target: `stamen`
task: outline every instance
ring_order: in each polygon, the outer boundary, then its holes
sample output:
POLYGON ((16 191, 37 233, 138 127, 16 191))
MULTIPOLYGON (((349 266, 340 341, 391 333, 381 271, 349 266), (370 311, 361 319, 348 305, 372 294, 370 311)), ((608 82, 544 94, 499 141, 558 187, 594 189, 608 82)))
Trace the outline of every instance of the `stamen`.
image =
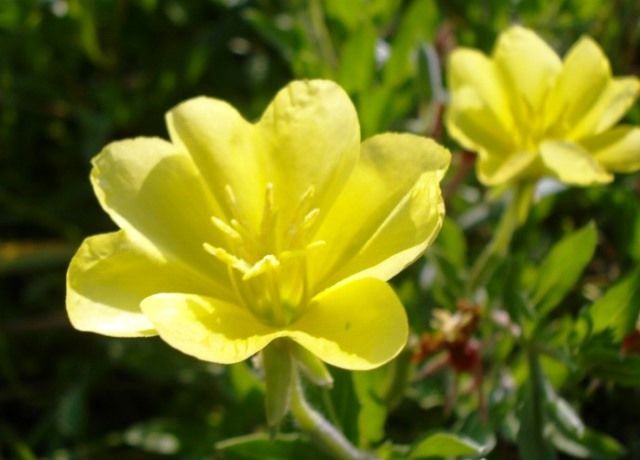
POLYGON ((234 241, 239 241, 242 239, 240 233, 221 219, 215 216, 212 216, 211 219, 213 223, 216 227, 219 230, 227 236, 234 241))
POLYGON ((305 191, 301 197, 299 206, 302 207, 307 206, 310 204, 310 200, 314 197, 316 191, 314 186, 310 185, 305 191))
POLYGON ((275 252, 277 251, 276 230, 276 223, 277 211, 275 207, 274 190, 274 186, 272 182, 268 182, 266 185, 263 212, 260 231, 260 240, 263 245, 265 251, 275 252))
POLYGON ((243 278, 245 281, 256 277, 261 274, 273 271, 280 267, 280 261, 273 254, 269 254, 252 266, 244 273, 243 278))
POLYGON ((314 208, 306 214, 303 220, 303 227, 305 231, 310 229, 314 224, 317 220, 318 215, 320 214, 320 210, 318 208, 314 208))
POLYGON ((238 205, 237 204, 237 200, 235 194, 233 190, 229 184, 226 184, 224 188, 228 207, 233 211, 233 210, 237 209, 238 205))
POLYGON ((219 247, 215 247, 206 242, 202 244, 205 251, 217 258, 222 262, 238 270, 243 273, 246 273, 251 270, 252 267, 245 261, 229 253, 224 249, 219 247))

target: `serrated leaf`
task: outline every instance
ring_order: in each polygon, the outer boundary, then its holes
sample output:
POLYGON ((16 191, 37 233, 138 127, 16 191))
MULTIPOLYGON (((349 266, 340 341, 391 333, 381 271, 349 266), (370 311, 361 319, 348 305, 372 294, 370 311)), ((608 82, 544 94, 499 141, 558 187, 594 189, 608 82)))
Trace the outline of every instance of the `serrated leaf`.
POLYGON ((597 241, 597 231, 594 223, 590 223, 565 237, 553 247, 540 266, 538 277, 532 293, 532 299, 536 310, 541 317, 547 314, 562 301, 567 294, 575 285, 586 266, 593 256, 597 241))

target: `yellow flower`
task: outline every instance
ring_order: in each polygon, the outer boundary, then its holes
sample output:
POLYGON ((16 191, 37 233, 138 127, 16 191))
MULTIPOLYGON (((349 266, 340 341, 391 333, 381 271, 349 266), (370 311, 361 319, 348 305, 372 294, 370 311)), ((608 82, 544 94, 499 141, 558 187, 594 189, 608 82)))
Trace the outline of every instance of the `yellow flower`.
POLYGON ((612 128, 631 106, 638 95, 640 86, 637 77, 613 78, 608 60, 598 45, 590 37, 583 37, 570 49, 563 60, 534 32, 519 26, 514 26, 501 34, 490 58, 475 49, 460 48, 454 51, 449 60, 449 84, 451 99, 446 121, 449 132, 462 146, 479 154, 478 175, 483 184, 492 185, 528 178, 534 179, 548 175, 570 184, 585 185, 612 181, 612 172, 631 172, 640 169, 640 130, 632 125, 612 128))
POLYGON ((297 81, 281 90, 256 124, 246 121, 234 108, 221 100, 199 97, 178 105, 166 116, 171 142, 156 138, 139 138, 111 143, 93 161, 91 180, 100 204, 122 230, 86 238, 71 262, 67 278, 67 312, 76 329, 123 337, 159 335, 167 344, 205 361, 231 363, 246 359, 278 337, 288 337, 330 364, 349 369, 370 369, 391 360, 404 346, 408 333, 407 315, 391 287, 385 282, 418 257, 432 241, 441 227, 444 210, 439 183, 449 163, 450 153, 433 141, 413 135, 385 133, 361 142, 357 113, 343 89, 329 81, 297 81))

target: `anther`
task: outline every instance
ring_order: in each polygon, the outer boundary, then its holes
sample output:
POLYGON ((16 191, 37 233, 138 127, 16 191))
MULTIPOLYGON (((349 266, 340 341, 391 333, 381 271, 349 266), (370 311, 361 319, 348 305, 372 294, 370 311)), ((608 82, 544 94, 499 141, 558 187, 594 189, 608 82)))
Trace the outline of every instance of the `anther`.
POLYGON ((252 266, 243 276, 243 280, 248 280, 256 277, 259 275, 275 270, 280 267, 280 262, 277 257, 271 254, 268 254, 259 261, 252 266))
POLYGON ((204 250, 218 259, 225 264, 234 268, 245 274, 250 271, 252 267, 245 261, 231 254, 222 248, 213 246, 205 242, 203 245, 204 250))
POLYGON ((233 240, 237 241, 241 240, 241 236, 239 232, 221 219, 215 216, 212 216, 211 219, 216 228, 233 240))

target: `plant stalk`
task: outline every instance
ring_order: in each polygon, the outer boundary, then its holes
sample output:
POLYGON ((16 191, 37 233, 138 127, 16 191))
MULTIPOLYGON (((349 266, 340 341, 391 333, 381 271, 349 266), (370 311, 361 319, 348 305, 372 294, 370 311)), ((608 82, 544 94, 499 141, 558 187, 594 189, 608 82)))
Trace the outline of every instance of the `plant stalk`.
POLYGON ((369 454, 358 449, 349 442, 343 434, 339 431, 320 414, 310 406, 305 397, 298 370, 294 368, 292 379, 293 378, 290 410, 300 429, 307 433, 311 438, 337 459, 344 460, 371 460, 376 459, 369 454))

